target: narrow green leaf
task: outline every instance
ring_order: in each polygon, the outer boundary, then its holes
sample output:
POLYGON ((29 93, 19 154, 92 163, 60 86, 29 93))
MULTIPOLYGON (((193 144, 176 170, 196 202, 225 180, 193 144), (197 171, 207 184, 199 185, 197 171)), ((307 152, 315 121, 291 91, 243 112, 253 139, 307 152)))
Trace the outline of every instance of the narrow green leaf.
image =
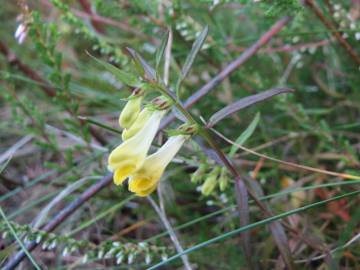
POLYGON ((162 39, 160 46, 157 48, 156 53, 156 70, 159 74, 158 70, 166 48, 167 42, 168 44, 169 34, 170 33, 168 30, 162 39))
POLYGON ((118 203, 95 216, 95 217, 91 219, 86 221, 78 226, 73 230, 68 233, 67 236, 70 236, 75 234, 90 226, 99 220, 105 217, 109 217, 110 214, 116 211, 130 201, 135 198, 135 195, 132 195, 118 203))
POLYGON ((195 41, 192 46, 192 48, 189 54, 186 59, 184 64, 182 68, 181 74, 178 79, 176 86, 176 90, 177 96, 178 96, 181 85, 183 81, 186 77, 190 71, 194 61, 200 50, 205 41, 208 34, 208 26, 205 26, 204 28, 195 41))
POLYGON ((351 192, 328 199, 311 204, 295 209, 273 216, 253 223, 248 225, 228 232, 203 242, 185 250, 147 269, 149 270, 153 270, 157 269, 182 256, 183 255, 188 254, 192 252, 217 242, 231 237, 240 233, 269 223, 277 220, 282 219, 288 216, 303 212, 312 208, 324 205, 330 202, 338 200, 344 198, 360 194, 360 189, 355 191, 351 192))
POLYGON ((217 123, 223 119, 243 109, 253 105, 257 103, 268 99, 276 95, 282 94, 285 93, 293 92, 295 90, 288 88, 272 88, 274 89, 267 90, 254 95, 248 96, 228 105, 212 115, 207 126, 208 128, 212 127, 217 123))
POLYGON ((38 270, 42 270, 41 269, 38 265, 35 260, 25 246, 21 239, 17 235, 15 230, 7 218, 1 207, 0 208, 0 214, 4 220, 11 233, 14 237, 20 246, 23 251, 29 259, 34 267, 35 268, 38 270))
POLYGON ((119 81, 129 86, 133 87, 137 87, 141 84, 140 83, 138 79, 135 75, 125 72, 122 70, 110 64, 95 57, 88 53, 89 56, 102 66, 107 70, 113 74, 119 81))
MULTIPOLYGON (((249 125, 244 132, 242 132, 240 136, 236 139, 236 144, 242 145, 243 144, 247 141, 247 139, 251 137, 251 136, 255 130, 259 122, 260 118, 260 113, 258 112, 252 121, 249 125)), ((237 149, 236 145, 233 145, 229 153, 229 157, 232 158, 236 152, 238 148, 237 149)))
MULTIPOLYGON (((288 195, 295 192, 312 190, 320 188, 335 187, 343 186, 360 184, 360 180, 348 180, 350 181, 345 181, 315 185, 308 186, 299 188, 289 188, 285 190, 272 194, 264 196, 257 198, 261 201, 263 201, 284 196, 288 195)), ((193 219, 174 228, 176 230, 184 229, 195 224, 206 220, 235 209, 236 205, 234 204, 227 207, 205 215, 198 218, 193 219)), ((167 230, 144 241, 145 242, 149 242, 154 241, 164 236, 168 235, 167 230)), ((254 203, 250 199, 250 203, 254 203)))
POLYGON ((128 47, 126 47, 125 50, 127 53, 133 60, 138 71, 140 71, 140 75, 144 77, 144 79, 152 81, 156 81, 156 73, 155 69, 148 64, 144 58, 133 49, 128 47))
POLYGON ((87 117, 82 116, 78 116, 78 118, 85 121, 89 123, 105 129, 115 133, 119 134, 123 133, 120 130, 113 128, 98 121, 87 117))

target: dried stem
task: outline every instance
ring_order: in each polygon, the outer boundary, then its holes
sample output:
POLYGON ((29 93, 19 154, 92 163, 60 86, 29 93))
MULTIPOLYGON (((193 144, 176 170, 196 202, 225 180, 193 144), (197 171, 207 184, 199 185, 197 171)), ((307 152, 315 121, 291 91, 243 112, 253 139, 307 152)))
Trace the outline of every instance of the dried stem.
MULTIPOLYGON (((259 49, 270 41, 272 37, 282 30, 282 29, 291 19, 291 17, 286 16, 274 24, 265 34, 260 37, 260 39, 247 49, 235 60, 229 64, 217 75, 202 87, 198 91, 188 98, 184 105, 185 108, 188 109, 203 97, 220 84, 223 80, 229 76, 252 56, 256 54, 259 49)), ((161 125, 161 129, 165 127, 176 118, 173 114, 164 119, 161 125)))
MULTIPOLYGON (((41 230, 47 232, 51 232, 56 228, 88 200, 95 195, 112 182, 112 174, 108 174, 108 175, 104 177, 95 184, 82 193, 78 198, 69 204, 49 221, 41 230)), ((16 266, 24 259, 26 255, 24 251, 20 251, 4 266, 3 270, 10 270, 15 269, 16 266)), ((31 241, 26 244, 26 249, 30 252, 36 248, 40 244, 35 241, 31 241)))
MULTIPOLYGON (((152 196, 148 196, 147 198, 150 203, 159 216, 163 224, 168 232, 173 243, 178 253, 182 253, 184 250, 181 245, 177 237, 175 232, 167 218, 164 209, 160 209, 158 205, 156 203, 151 197, 152 196)), ((192 270, 189 260, 187 255, 182 255, 181 258, 186 269, 188 270, 192 270)))
POLYGON ((340 44, 346 51, 349 55, 352 60, 358 65, 360 65, 360 58, 359 56, 349 43, 344 39, 341 33, 337 29, 331 21, 326 18, 320 9, 313 0, 304 0, 304 4, 312 10, 314 14, 315 14, 338 41, 340 44))
MULTIPOLYGON (((215 77, 200 89, 186 101, 184 111, 187 117, 191 116, 185 109, 190 107, 222 82, 227 77, 250 58, 252 56, 275 35, 290 21, 290 17, 285 17, 280 20, 254 44, 242 53, 240 57, 231 63, 215 77)), ((80 197, 68 205, 51 220, 47 225, 42 228, 44 231, 51 232, 73 213, 83 204, 93 196, 111 183, 112 179, 112 174, 110 174, 101 179, 99 182, 92 186, 81 194, 80 197)), ((14 63, 24 73, 34 80, 38 82, 42 85, 48 85, 40 76, 23 64, 9 52, 6 46, 0 42, 0 52, 5 55, 9 63, 14 63)), ((209 136, 208 141, 218 152, 218 154, 222 160, 232 173, 236 175, 237 185, 236 190, 244 190, 243 183, 236 170, 233 166, 215 144, 209 136)), ((20 251, 5 265, 3 269, 6 270, 14 269, 25 257, 25 253, 20 251)), ((27 245, 27 249, 31 251, 39 245, 34 241, 29 242, 27 245)), ((162 124, 162 128, 166 126, 176 118, 172 115, 166 119, 162 124)), ((247 205, 247 197, 243 194, 239 194, 238 198, 245 201, 247 205)), ((49 91, 48 95, 50 96, 54 93, 48 89, 53 89, 46 86, 43 91, 49 91)), ((246 219, 240 222, 246 222, 246 219)), ((241 210, 244 206, 240 206, 241 210)), ((259 203, 259 202, 256 198, 256 202, 259 203)), ((253 196, 255 194, 249 193, 253 196)))
MULTIPOLYGON (((0 41, 0 53, 3 54, 9 65, 16 67, 29 78, 38 83, 43 91, 47 96, 52 97, 56 96, 56 90, 50 86, 49 86, 48 82, 43 79, 38 73, 31 68, 25 64, 12 52, 8 48, 4 43, 0 41)), ((89 130, 91 134, 102 146, 107 144, 106 140, 97 130, 90 126, 89 125, 89 130)), ((86 124, 86 121, 76 118, 82 126, 86 124)), ((69 111, 70 115, 72 113, 69 111)))

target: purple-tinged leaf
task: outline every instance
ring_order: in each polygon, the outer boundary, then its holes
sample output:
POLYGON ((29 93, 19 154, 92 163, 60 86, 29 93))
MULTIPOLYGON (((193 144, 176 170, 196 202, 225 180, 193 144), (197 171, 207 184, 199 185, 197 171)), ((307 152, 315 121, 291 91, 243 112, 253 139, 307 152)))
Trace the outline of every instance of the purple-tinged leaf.
POLYGON ((186 59, 181 71, 181 73, 176 84, 176 91, 175 91, 178 95, 178 92, 183 81, 190 71, 190 70, 195 59, 206 39, 208 32, 208 26, 205 26, 203 30, 202 30, 193 44, 190 52, 186 59))
POLYGON ((138 79, 135 75, 128 73, 118 68, 111 64, 97 58, 93 56, 89 53, 86 53, 99 64, 111 73, 116 77, 116 79, 125 84, 132 87, 137 87, 141 84, 140 83, 138 79))
POLYGON ((127 47, 125 47, 125 52, 134 60, 135 64, 136 67, 142 77, 147 80, 152 81, 156 81, 156 72, 154 68, 149 65, 141 55, 137 53, 134 49, 127 47))
POLYGON ((216 123, 229 116, 239 111, 240 110, 250 106, 256 103, 263 101, 272 97, 279 94, 292 92, 295 90, 288 88, 275 88, 268 90, 255 95, 252 95, 241 99, 225 107, 214 114, 213 114, 208 123, 207 127, 211 127, 215 125, 216 123))
POLYGON ((167 46, 170 34, 170 33, 169 29, 165 34, 163 38, 162 39, 160 46, 157 48, 156 53, 156 70, 158 71, 160 64, 161 61, 163 57, 166 47, 167 46))

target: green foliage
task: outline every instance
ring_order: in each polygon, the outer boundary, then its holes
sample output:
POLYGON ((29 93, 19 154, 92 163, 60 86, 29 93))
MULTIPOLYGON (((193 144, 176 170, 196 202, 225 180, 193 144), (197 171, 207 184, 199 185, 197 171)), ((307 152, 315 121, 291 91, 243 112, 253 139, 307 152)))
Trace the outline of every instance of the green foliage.
MULTIPOLYGON (((20 241, 15 238, 6 221, 0 220, 1 244, 0 267, 21 248, 18 243, 36 241, 56 259, 46 256, 39 250, 34 257, 36 262, 52 269, 87 268, 114 269, 146 269, 162 260, 171 269, 183 267, 181 260, 170 262, 166 258, 180 257, 168 232, 146 199, 131 196, 126 187, 111 185, 95 195, 50 233, 32 228, 33 220, 61 192, 81 178, 107 175, 107 160, 109 151, 121 143, 121 129, 118 124, 119 115, 133 91, 141 91, 144 97, 142 106, 153 110, 165 107, 177 118, 159 134, 150 150, 151 154, 170 136, 184 134, 191 136, 163 175, 159 191, 162 197, 153 196, 165 210, 166 215, 191 263, 201 269, 233 269, 248 267, 246 257, 239 246, 238 233, 251 229, 251 248, 260 268, 271 269, 283 264, 272 234, 265 226, 270 221, 260 206, 250 199, 250 225, 240 228, 236 207, 235 178, 202 134, 207 133, 229 160, 246 184, 277 217, 292 216, 283 221, 299 269, 323 269, 330 266, 329 260, 315 258, 330 250, 333 255, 332 265, 356 269, 359 264, 359 246, 351 243, 357 236, 356 225, 359 219, 358 196, 348 197, 359 189, 359 180, 345 180, 343 173, 357 176, 360 162, 359 149, 360 81, 358 66, 313 12, 295 0, 267 1, 193 1, 143 1, 87 0, 91 13, 77 1, 51 0, 45 6, 34 0, 28 8, 27 1, 6 1, 0 10, 3 25, 0 30, 1 155, 0 196, 1 207, 20 241), (216 82, 208 93, 189 107, 183 108, 186 101, 249 48, 275 23, 285 16, 291 16, 292 20, 266 44, 229 75, 216 82), (289 87, 295 89, 294 93, 280 95, 220 119, 213 131, 207 124, 212 115, 235 101, 275 87, 289 87), (317 173, 262 158, 240 149, 230 141, 271 157, 298 164, 340 173, 336 176, 317 173), (19 25, 23 25, 24 40, 21 45, 13 35, 19 25), (165 86, 164 75, 168 70, 169 79, 165 86), (227 142, 220 138, 217 132, 228 138, 227 142), (322 201, 334 199, 330 204, 324 205, 322 201), (313 258, 312 263, 303 262, 313 258)), ((339 29, 345 40, 357 54, 360 25, 354 2, 316 1, 322 13, 339 29)), ((49 220, 66 206, 78 200, 81 193, 90 187, 81 185, 76 191, 59 201, 49 215, 49 220)), ((31 268, 27 261, 23 268, 31 268)))

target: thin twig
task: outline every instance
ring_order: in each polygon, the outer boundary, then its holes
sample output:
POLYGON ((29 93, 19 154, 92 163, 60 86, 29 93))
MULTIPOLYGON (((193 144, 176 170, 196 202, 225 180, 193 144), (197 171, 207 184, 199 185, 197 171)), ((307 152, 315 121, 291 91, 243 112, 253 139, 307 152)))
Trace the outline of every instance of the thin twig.
MULTIPOLYGON (((150 203, 159 216, 163 224, 168 232, 171 239, 178 253, 183 253, 184 250, 181 245, 177 237, 175 232, 167 218, 165 212, 163 212, 156 203, 151 197, 152 196, 147 196, 147 198, 150 203)), ((182 255, 181 258, 186 269, 188 270, 192 270, 189 260, 187 255, 182 255)))
POLYGON ((103 26, 96 18, 97 14, 93 12, 91 5, 91 3, 87 0, 78 0, 78 1, 80 4, 85 13, 91 17, 90 21, 95 30, 100 33, 105 33, 105 30, 103 26))
MULTIPOLYGON (((67 206, 51 219, 51 221, 44 226, 41 230, 45 232, 51 232, 56 228, 66 219, 72 214, 87 201, 96 194, 111 183, 113 178, 112 174, 107 174, 109 175, 105 176, 95 184, 82 193, 78 198, 69 204, 67 206)), ((20 251, 12 258, 8 262, 4 267, 3 270, 10 270, 15 269, 16 266, 24 259, 26 255, 24 251, 20 251)), ((35 241, 31 241, 26 244, 26 249, 30 252, 36 248, 40 244, 35 241)))
POLYGON ((5 152, 0 156, 0 164, 12 157, 15 153, 16 152, 22 147, 26 144, 33 139, 34 136, 32 135, 27 135, 21 139, 13 145, 5 152))
POLYGON ((171 51, 173 39, 173 33, 171 28, 169 28, 169 35, 168 40, 165 51, 164 71, 164 76, 163 78, 165 85, 168 85, 169 79, 170 69, 171 55, 171 51))
MULTIPOLYGON (((259 49, 270 41, 272 37, 282 30, 282 29, 291 19, 291 17, 286 16, 274 24, 266 33, 261 36, 257 42, 247 49, 235 60, 229 64, 217 75, 197 91, 191 96, 190 96, 184 104, 184 108, 189 108, 193 105, 212 90, 218 86, 222 81, 233 73, 237 69, 243 64, 251 57, 256 54, 259 49)), ((171 122, 175 119, 175 115, 173 114, 164 119, 161 124, 161 128, 165 127, 171 122)))
MULTIPOLYGON (((290 17, 285 17, 279 21, 267 32, 252 46, 247 50, 237 59, 231 63, 214 78, 205 85, 197 92, 186 101, 185 105, 186 108, 190 107, 219 84, 227 77, 245 62, 258 51, 260 47, 264 45, 290 21, 290 17)), ((52 231, 89 199, 111 183, 112 179, 112 174, 106 176, 97 183, 88 189, 76 200, 71 203, 55 216, 42 230, 49 232, 52 231)), ((25 257, 25 253, 21 251, 5 265, 4 270, 14 269, 25 257)), ((38 243, 32 241, 27 245, 27 249, 31 251, 37 247, 38 243)), ((162 128, 175 119, 173 115, 170 118, 166 119, 162 125, 162 128)), ((0 52, 3 52, 2 44, 0 41, 0 52)), ((45 83, 40 76, 41 84, 45 83)), ((32 76, 31 78, 35 80, 32 76)))
POLYGON ((358 65, 360 65, 360 58, 359 56, 349 43, 344 39, 340 31, 338 31, 336 27, 331 21, 326 18, 320 9, 313 0, 303 0, 304 4, 312 10, 314 14, 318 17, 325 26, 332 34, 338 41, 342 47, 346 50, 352 60, 358 65))
MULTIPOLYGON (((70 10, 77 16, 81 18, 88 19, 89 19, 95 22, 116 27, 123 31, 131 34, 143 40, 150 41, 154 44, 156 45, 161 44, 159 40, 151 36, 144 34, 142 31, 138 30, 124 22, 121 22, 110 18, 104 17, 95 13, 90 14, 76 9, 71 8, 70 10)), ((41 3, 49 7, 52 7, 52 3, 51 3, 47 0, 42 0, 41 3)))
MULTIPOLYGON (((9 64, 10 65, 16 67, 28 77, 33 80, 39 83, 40 87, 47 96, 52 97, 56 97, 56 90, 50 86, 48 82, 41 77, 37 72, 30 67, 25 64, 12 52, 9 49, 4 43, 0 41, 0 51, 4 56, 9 64)), ((94 138, 102 145, 106 145, 107 143, 106 139, 96 130, 93 127, 89 126, 89 131, 94 138)), ((86 123, 83 119, 78 119, 75 117, 83 127, 86 123)))
MULTIPOLYGON (((308 43, 298 44, 292 46, 288 44, 277 47, 271 47, 263 48, 259 50, 259 53, 264 53, 285 52, 290 52, 302 50, 307 49, 314 49, 328 45, 332 41, 328 39, 324 39, 324 40, 313 42, 308 43)), ((241 52, 245 51, 246 49, 247 48, 241 47, 237 47, 232 44, 231 43, 228 47, 230 51, 241 52)))

